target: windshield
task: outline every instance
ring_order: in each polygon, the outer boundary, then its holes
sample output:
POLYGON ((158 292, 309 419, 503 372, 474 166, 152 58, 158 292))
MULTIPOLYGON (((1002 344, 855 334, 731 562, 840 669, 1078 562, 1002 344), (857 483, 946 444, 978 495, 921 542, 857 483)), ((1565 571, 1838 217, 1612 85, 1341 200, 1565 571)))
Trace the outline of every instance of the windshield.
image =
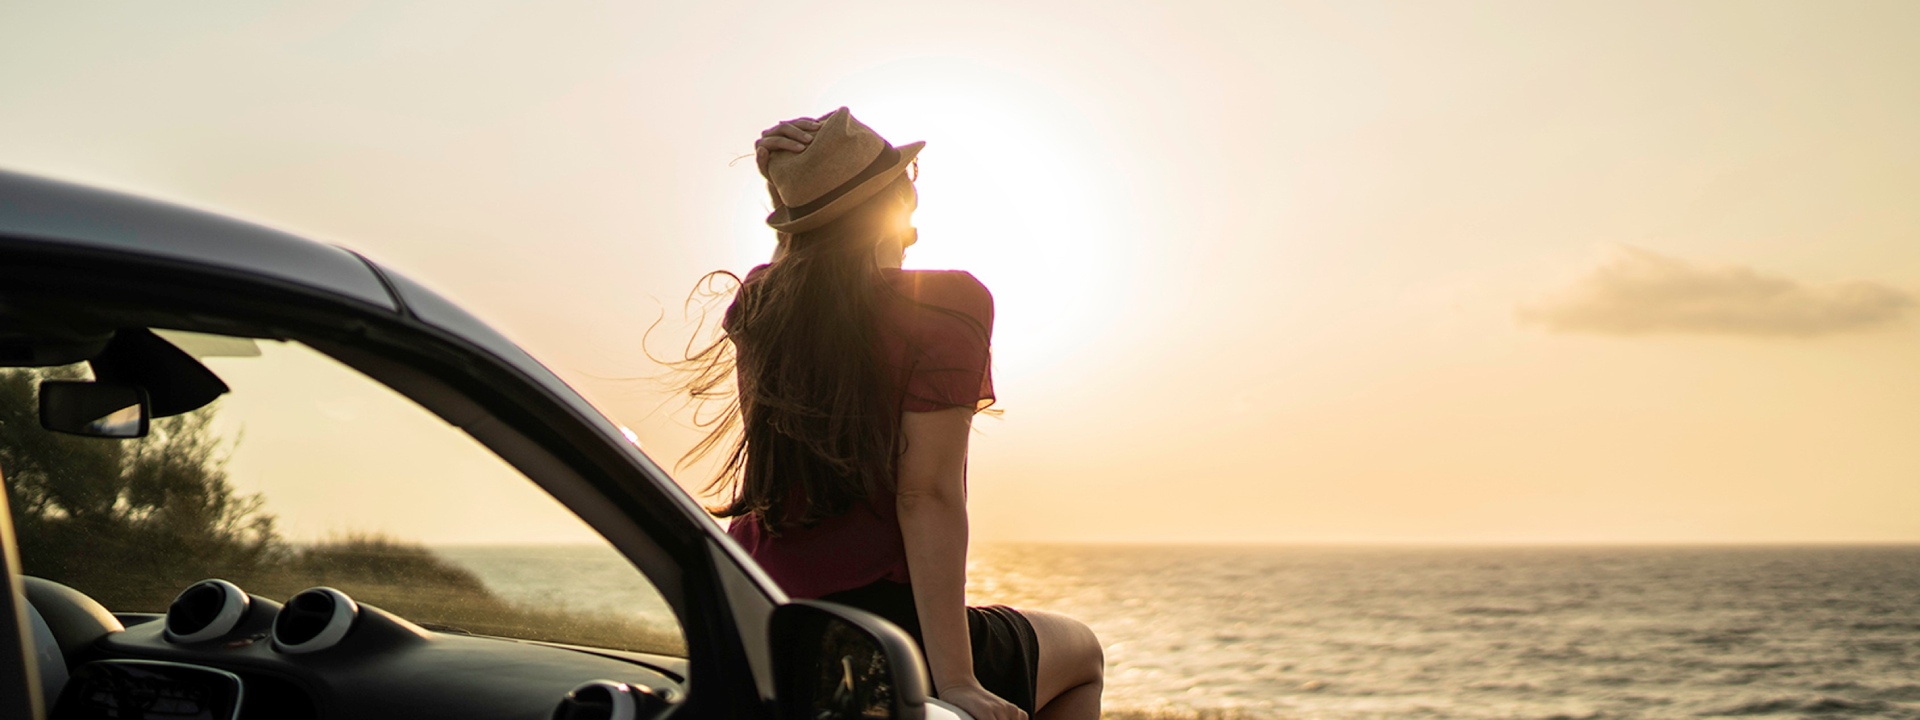
POLYGON ((283 601, 302 589, 322 585, 434 629, 684 656, 684 640, 672 611, 644 576, 565 508, 471 437, 394 391, 300 343, 162 331, 161 337, 202 360, 231 390, 204 409, 153 420, 149 436, 130 441, 49 433, 38 422, 37 388, 43 379, 88 379, 86 364, 44 369, 0 369, 0 473, 4 471, 25 573, 73 586, 119 613, 163 613, 179 591, 204 578, 224 578, 259 596, 283 601))

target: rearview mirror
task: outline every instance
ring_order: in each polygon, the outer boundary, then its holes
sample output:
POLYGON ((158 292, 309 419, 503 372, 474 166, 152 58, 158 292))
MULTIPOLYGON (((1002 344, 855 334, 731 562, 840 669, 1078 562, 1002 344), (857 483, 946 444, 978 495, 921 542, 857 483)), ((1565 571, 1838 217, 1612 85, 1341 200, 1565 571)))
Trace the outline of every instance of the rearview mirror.
POLYGON ((39 388, 40 418, 43 428, 53 431, 98 438, 131 439, 148 435, 151 409, 148 393, 143 387, 133 384, 50 380, 41 382, 39 388))
POLYGON ((915 642, 902 630, 872 614, 836 604, 816 601, 795 601, 774 609, 769 625, 774 661, 774 674, 782 718, 789 720, 867 719, 926 720, 928 680, 923 659, 915 642))

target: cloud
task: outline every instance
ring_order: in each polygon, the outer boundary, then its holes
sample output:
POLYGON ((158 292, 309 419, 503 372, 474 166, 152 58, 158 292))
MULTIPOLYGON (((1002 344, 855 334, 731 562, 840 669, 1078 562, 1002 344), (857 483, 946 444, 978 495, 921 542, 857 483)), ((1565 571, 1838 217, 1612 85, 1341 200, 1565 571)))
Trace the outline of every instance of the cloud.
POLYGON ((1916 303, 1914 295, 1879 283, 1861 281, 1815 286, 1741 266, 1704 266, 1623 245, 1615 255, 1564 290, 1518 308, 1520 321, 1558 332, 1630 336, 1658 334, 1697 334, 1810 337, 1882 329, 1903 320, 1916 303))

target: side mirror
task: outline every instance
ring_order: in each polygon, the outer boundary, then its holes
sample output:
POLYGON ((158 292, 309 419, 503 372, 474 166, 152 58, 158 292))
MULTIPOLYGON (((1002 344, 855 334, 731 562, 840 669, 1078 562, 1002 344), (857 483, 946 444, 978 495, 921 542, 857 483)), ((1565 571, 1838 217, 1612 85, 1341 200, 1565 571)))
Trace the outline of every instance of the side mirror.
POLYGON ((923 657, 912 638, 897 627, 870 613, 833 603, 814 601, 795 601, 774 609, 769 624, 774 661, 774 678, 783 720, 822 720, 861 719, 926 720, 928 683, 923 657))
POLYGON ((98 438, 131 439, 148 435, 151 409, 148 393, 143 387, 130 384, 51 380, 41 382, 39 389, 40 418, 43 428, 53 431, 98 438))

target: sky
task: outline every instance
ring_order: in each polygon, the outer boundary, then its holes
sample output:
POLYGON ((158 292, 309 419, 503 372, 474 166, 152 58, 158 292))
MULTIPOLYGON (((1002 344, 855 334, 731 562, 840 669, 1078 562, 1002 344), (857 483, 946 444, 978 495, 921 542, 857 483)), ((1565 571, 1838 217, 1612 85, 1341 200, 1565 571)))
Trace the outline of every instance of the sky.
MULTIPOLYGON (((693 3, 461 2, 12 3, 0 7, 0 167, 126 190, 237 216, 358 250, 444 293, 531 350, 669 465, 699 437, 647 357, 671 355, 698 329, 683 300, 707 270, 745 271, 771 253, 763 186, 746 155, 763 127, 844 106, 895 143, 922 140, 920 235, 908 267, 969 269, 996 295, 995 375, 1003 416, 977 421, 969 477, 976 539, 1115 542, 1916 542, 1920 531, 1920 348, 1914 324, 1920 275, 1920 81, 1920 5, 1903 2, 1243 2, 693 3)), ((687 487, 701 486, 707 466, 679 470, 687 487)))

